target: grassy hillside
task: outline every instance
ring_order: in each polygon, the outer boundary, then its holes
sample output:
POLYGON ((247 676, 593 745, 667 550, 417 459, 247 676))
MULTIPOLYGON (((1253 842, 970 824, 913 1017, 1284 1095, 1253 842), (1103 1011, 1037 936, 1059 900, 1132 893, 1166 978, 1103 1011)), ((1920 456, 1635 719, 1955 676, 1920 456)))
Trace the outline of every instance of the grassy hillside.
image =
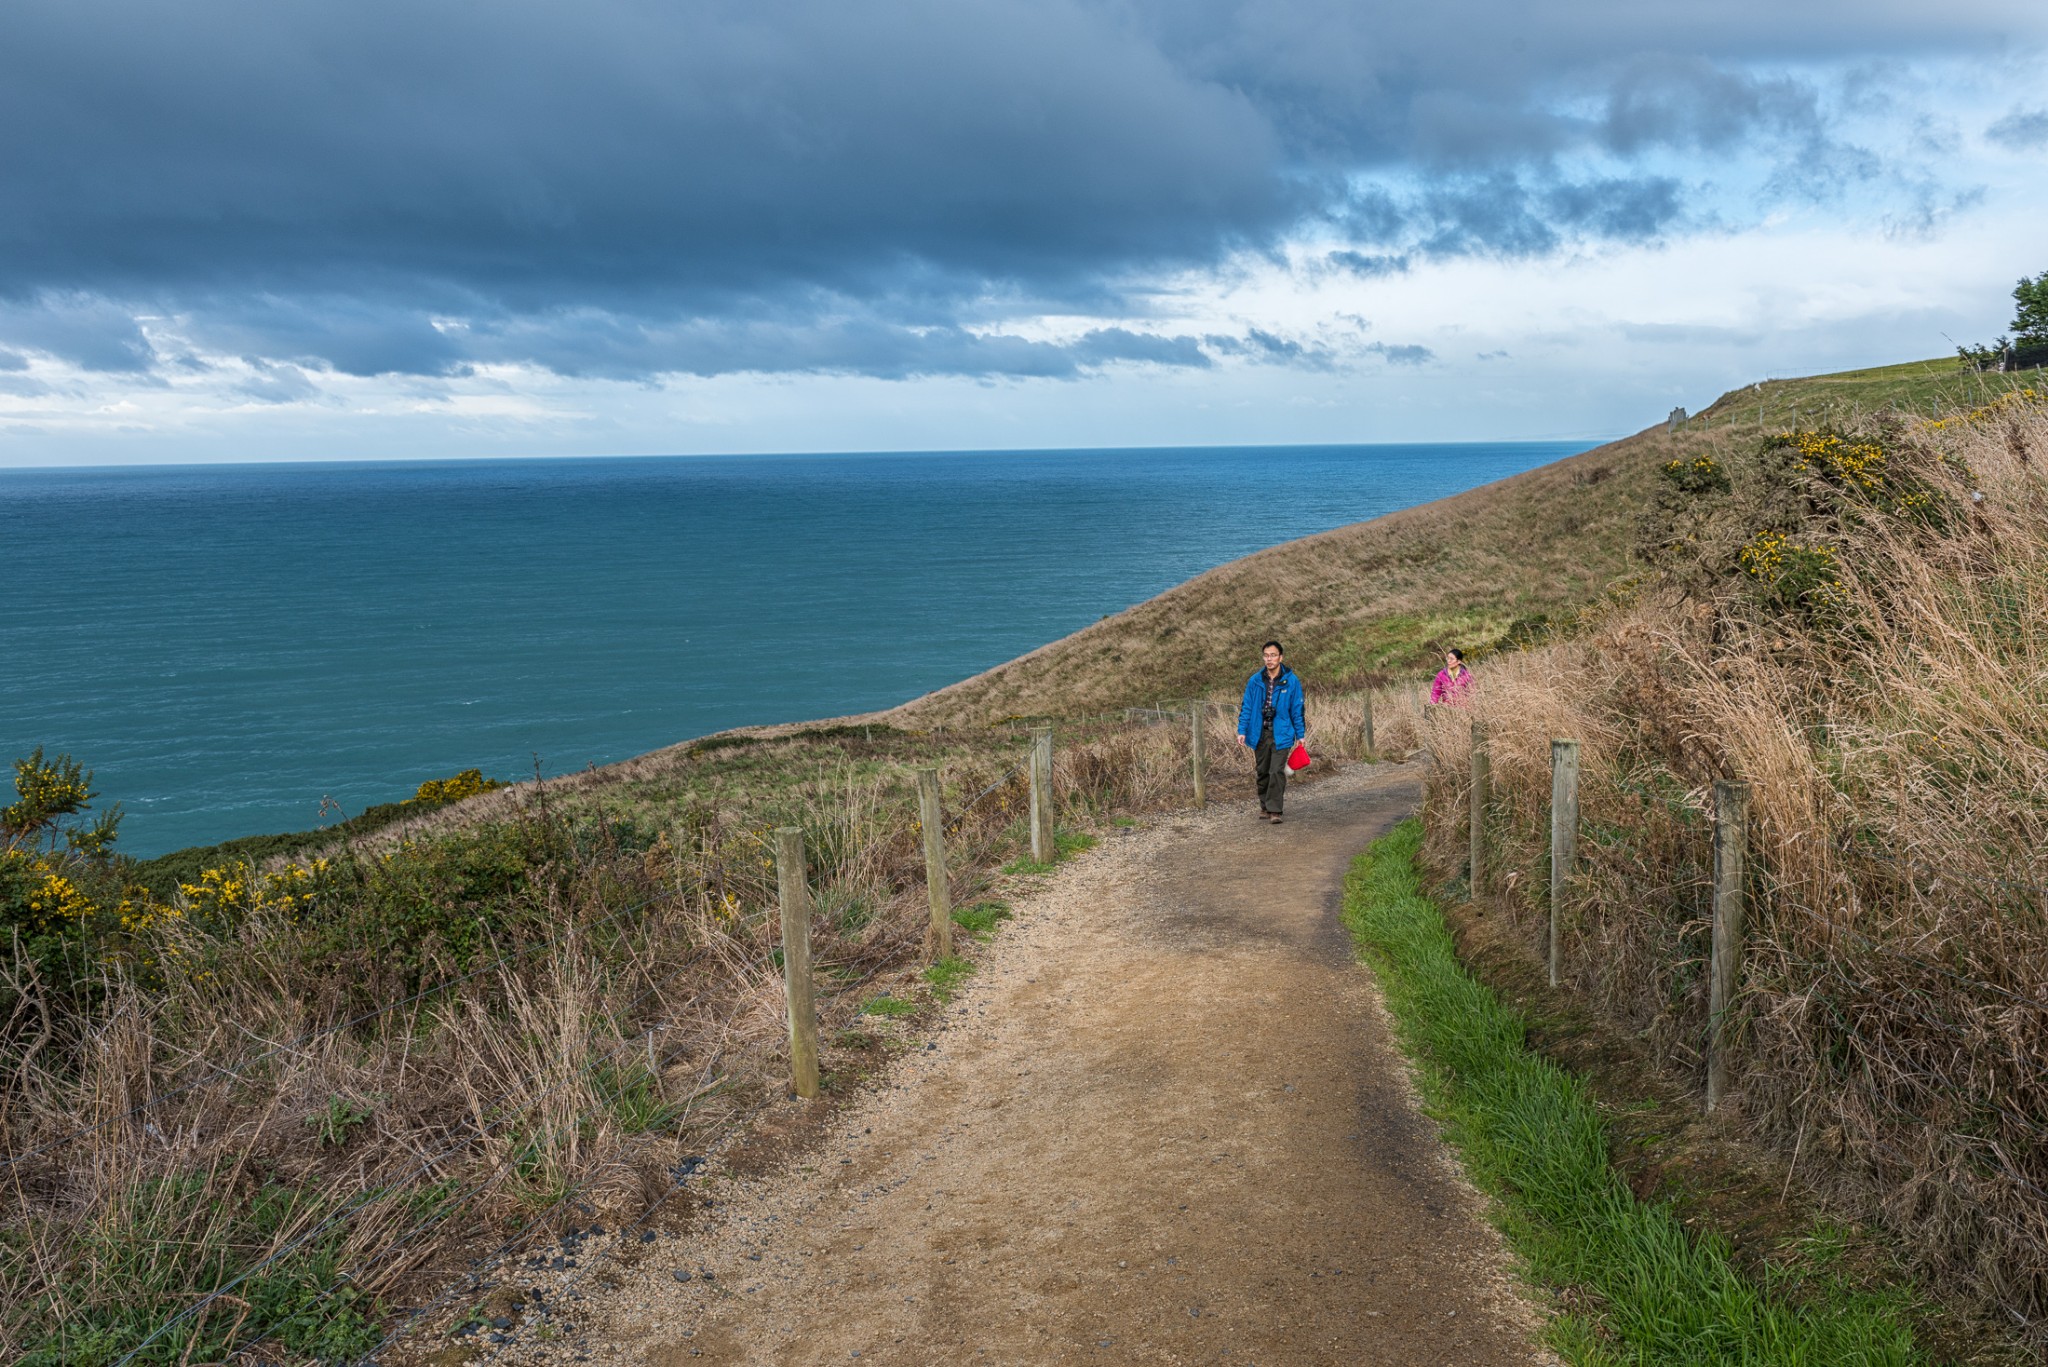
MULTIPOLYGON (((702 1155, 779 1104, 785 1059, 773 829, 798 825, 807 840, 827 1092, 850 1085, 907 1044, 891 1021, 937 1007, 913 766, 939 769, 961 953, 1044 868, 1028 858, 1021 737, 991 722, 1018 715, 1061 717, 1053 799, 1063 851, 1186 803, 1188 729, 1085 714, 1232 688, 1260 639, 1279 633, 1317 686, 1324 756, 1340 765, 1358 736, 1359 700, 1340 689, 1422 669, 1441 645, 1536 641, 1639 568, 1631 553, 1670 508, 1670 460, 1756 460, 1761 432, 1818 414, 1860 420, 1892 403, 1913 414, 1972 405, 2010 382, 1932 363, 1737 390, 1676 432, 1659 427, 1485 489, 1251 555, 999 668, 881 716, 710 737, 560 780, 366 814, 352 828, 181 853, 142 870, 41 841, 0 851, 0 1019, 0 1145, 12 1180, 0 1213, 0 1359, 38 1363, 215 1361, 270 1336, 296 1356, 362 1357, 404 1323, 390 1307, 423 1304, 445 1329, 464 1285, 447 1271, 600 1215, 612 1226, 674 1202, 702 1155), (210 1314, 216 1292, 252 1309, 210 1314)), ((1697 1011, 1689 903, 1652 903, 1644 887, 1695 888, 1698 736, 1737 733, 1719 716, 1650 732, 1637 757, 1676 744, 1653 823, 1632 807, 1606 819, 1587 861, 1650 913, 1640 949, 1595 1000, 1667 1001, 1691 1039, 1697 1011), (1640 827, 1667 844, 1637 852, 1624 838, 1640 827)), ((1581 724, 1545 693, 1540 663, 1581 647, 1570 642, 1489 664, 1486 697, 1504 698, 1519 669, 1531 704, 1500 719, 1502 812, 1535 830, 1543 785, 1538 740, 1581 724)), ((2012 1222, 2041 1212, 1987 1186, 1971 1136, 2008 1140, 1975 1110, 1939 1131, 1959 1174, 1928 1199, 1975 1202, 1944 1258, 1991 1218, 2006 1249, 2026 1249, 2012 1222)), ((1595 743, 1606 724, 1587 711, 1589 815, 1641 776, 1595 743)), ((1211 793, 1245 792, 1249 764, 1220 712, 1209 718, 1211 793)), ((1862 1152, 1840 1116, 1820 1115, 1803 1151, 1837 1164, 1862 1152)), ((2042 580, 2023 575, 1980 616, 2048 641, 2018 608, 2042 580)), ((2028 1264, 2010 1305, 2048 1301, 2048 1268, 2028 1264)), ((1959 1000, 1980 1053, 1997 1018, 1959 1000)), ((1774 1059, 1818 1068, 1791 1036, 1778 1035, 1774 1059)), ((1998 1073, 2032 1107, 2040 1086, 1998 1073)), ((1580 641, 1642 610, 1621 606, 1580 641)), ((1381 727, 1382 742, 1415 725, 1413 714, 1381 727)), ((1942 829, 1975 829, 1947 806, 1942 829)), ((1849 1094, 1832 1075, 1812 1095, 1849 1094)), ((2011 678, 2048 678, 2030 659, 2011 678)))
POLYGON ((1892 410, 1921 416, 1969 407, 2016 386, 2022 377, 1963 373, 1953 360, 1936 360, 1808 378, 1769 381, 1730 392, 1674 432, 1663 424, 1566 460, 1446 499, 1268 549, 1226 565, 1022 657, 882 715, 903 726, 981 725, 1010 716, 1070 715, 1205 694, 1245 673, 1260 641, 1275 635, 1287 642, 1291 661, 1313 682, 1345 687, 1423 669, 1444 646, 1478 649, 1539 636, 1546 624, 1568 620, 1630 568, 1632 548, 1660 466, 1675 457, 1748 448, 1765 432, 1829 417, 1847 423, 1892 410))
MULTIPOLYGON (((1743 1227, 1802 1189, 1846 1219, 1886 1230, 1888 1247, 1954 1307, 1975 1304, 1979 1324, 2028 1327, 2024 1360, 2040 1361, 2048 1343, 2048 1093, 2041 1066, 2048 1021, 2048 545, 2048 387, 2015 393, 1935 422, 1843 413, 1840 395, 1864 382, 1849 376, 1842 389, 1808 386, 1797 424, 1767 441, 1708 446, 1667 474, 1646 517, 1644 543, 1658 549, 1635 594, 1567 640, 1491 663, 1467 710, 1429 718, 1428 856, 1439 884, 1543 982, 1555 915, 1562 990, 1538 989, 1539 1010, 1568 1002, 1675 1080, 1696 1117, 1712 1018, 1706 976, 1718 782, 1744 789, 1746 935, 1731 1009, 1731 1091, 1711 1123, 1774 1152, 1784 1174, 1736 1220, 1743 1227), (1580 844, 1565 898, 1553 909, 1548 892, 1553 737, 1579 741, 1580 844), (1471 736, 1482 723, 1489 755, 1488 859, 1468 878, 1471 736)), ((1671 1161, 1644 1184, 1684 1203, 1714 1186, 1697 1163, 1671 1161)), ((2000 1348, 1960 1322, 1943 1332, 1960 1360, 1992 1360, 2000 1348)))

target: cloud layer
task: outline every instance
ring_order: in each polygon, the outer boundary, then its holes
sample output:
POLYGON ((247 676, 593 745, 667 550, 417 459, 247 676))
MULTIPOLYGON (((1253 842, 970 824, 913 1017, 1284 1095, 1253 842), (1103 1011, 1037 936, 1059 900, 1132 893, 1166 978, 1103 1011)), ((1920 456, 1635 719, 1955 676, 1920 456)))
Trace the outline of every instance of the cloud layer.
MULTIPOLYGON (((299 392, 286 373, 449 375, 500 363, 610 379, 735 371, 1063 377, 1110 365, 1204 366, 1226 354, 1277 364, 1320 363, 1300 342, 1162 332, 1145 324, 1171 280, 1320 242, 1319 268, 1372 278, 1445 256, 1548 256, 1584 243, 1648 241, 1720 222, 1733 184, 1756 184, 1745 212, 1907 173, 1842 133, 1843 109, 1907 59, 1999 51, 2042 36, 2034 6, 2007 2, 1936 14, 1908 0, 1680 8, 1607 0, 1539 11, 1497 0, 1403 7, 1334 0, 878 0, 869 4, 388 0, 286 6, 254 0, 26 0, 0 17, 0 371, 38 354, 90 371, 148 376, 238 357, 278 401, 299 392), (1037 337, 1011 325, 1054 314, 1087 322, 1037 337)), ((2048 144, 2040 112, 2017 108, 1983 135, 2016 152, 2048 144)), ((1389 362, 1425 360, 1428 352, 1389 338, 1372 344, 1389 362)))

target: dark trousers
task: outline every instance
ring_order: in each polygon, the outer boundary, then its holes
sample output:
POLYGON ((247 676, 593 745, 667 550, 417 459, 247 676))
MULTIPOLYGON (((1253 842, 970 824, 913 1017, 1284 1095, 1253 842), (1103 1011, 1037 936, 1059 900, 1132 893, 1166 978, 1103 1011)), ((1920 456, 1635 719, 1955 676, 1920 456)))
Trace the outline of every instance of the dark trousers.
POLYGON ((1288 751, 1275 748, 1271 725, 1263 729, 1254 751, 1257 788, 1262 810, 1279 815, 1283 810, 1284 795, 1289 771, 1286 764, 1288 751))

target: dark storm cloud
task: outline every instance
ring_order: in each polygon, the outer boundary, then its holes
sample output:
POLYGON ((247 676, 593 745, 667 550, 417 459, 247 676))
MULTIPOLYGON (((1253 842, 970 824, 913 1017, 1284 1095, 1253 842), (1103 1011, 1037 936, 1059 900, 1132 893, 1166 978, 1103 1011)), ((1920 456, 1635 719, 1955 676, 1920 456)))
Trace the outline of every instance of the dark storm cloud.
POLYGON ((1363 278, 1374 278, 1407 273, 1412 263, 1406 254, 1365 253, 1349 249, 1329 252, 1324 259, 1329 266, 1363 278))
POLYGON ((1247 330, 1244 336, 1208 335, 1201 341, 1209 351, 1219 355, 1244 358, 1257 363, 1284 365, 1299 369, 1329 370, 1335 362, 1335 356, 1329 347, 1282 337, 1269 331, 1255 327, 1247 330))
POLYGON ((893 379, 940 375, 1070 378, 1089 368, 1120 362, 1200 368, 1211 363, 1193 337, 1143 334, 1116 327, 1094 329, 1069 342, 1056 343, 974 331, 952 325, 912 327, 881 317, 813 317, 792 308, 775 317, 701 318, 655 323, 592 308, 568 314, 511 317, 463 330, 460 346, 479 362, 539 362, 571 376, 630 380, 658 373, 709 375, 739 371, 798 370, 825 373, 858 373, 893 379))
POLYGON ((210 293, 198 301, 182 330, 210 352, 321 365, 346 375, 369 376, 386 373, 449 374, 462 372, 471 361, 460 336, 437 326, 433 317, 398 298, 376 295, 361 297, 325 291, 305 296, 267 294, 248 299, 210 293))
POLYGON ((1679 218, 1682 212, 1679 182, 1668 177, 1651 177, 1637 180, 1619 178, 1557 186, 1544 196, 1544 207, 1554 222, 1585 231, 1590 235, 1622 241, 1640 242, 1654 239, 1679 218))
MULTIPOLYGON (((23 0, 0 16, 0 342, 93 369, 138 372, 166 363, 149 338, 179 335, 204 352, 356 373, 451 374, 487 361, 529 360, 573 376, 823 369, 867 373, 1068 375, 1112 363, 1208 364, 1198 343, 1104 327, 1068 344, 1021 341, 975 326, 1043 308, 1112 317, 1136 311, 1121 283, 1271 247, 1305 223, 1351 236, 1329 264, 1363 275, 1430 253, 1545 254, 1571 238, 1654 239, 1686 218, 1678 183, 1650 171, 1581 183, 1556 171, 1560 156, 1798 150, 1785 193, 1848 183, 1869 168, 1831 138, 1815 86, 1781 74, 1860 58, 1978 50, 2041 27, 2016 3, 1933 15, 1911 2, 1653 7, 1613 0, 1538 10, 1497 0, 1403 7, 1334 0, 807 0, 700 3, 393 0, 279 5, 268 0, 23 0)), ((1990 136, 2024 141, 2029 127, 2017 113, 1990 136)))
POLYGON ((1822 130, 1817 93, 1810 85, 1785 77, 1762 78, 1722 69, 1699 57, 1642 56, 1625 63, 1615 77, 1598 123, 1600 139, 1610 149, 1624 155, 1662 146, 1719 152, 1741 144, 1760 134, 1813 138, 1822 130))
POLYGON ((2015 109, 1986 128, 1986 136, 1991 140, 2014 151, 2030 151, 2048 148, 2048 110, 2029 110, 2015 109))
POLYGON ((17 348, 49 354, 88 371, 108 373, 141 373, 150 370, 158 358, 132 312, 94 294, 72 291, 44 293, 17 306, 0 299, 0 338, 17 348))

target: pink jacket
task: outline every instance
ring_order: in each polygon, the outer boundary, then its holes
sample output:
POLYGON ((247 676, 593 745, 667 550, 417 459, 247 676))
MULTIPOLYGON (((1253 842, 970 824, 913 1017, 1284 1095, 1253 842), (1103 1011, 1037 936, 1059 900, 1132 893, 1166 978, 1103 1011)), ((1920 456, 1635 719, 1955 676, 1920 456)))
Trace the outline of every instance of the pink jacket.
POLYGON ((1431 703, 1449 703, 1455 705, 1461 704, 1464 696, 1472 686, 1473 675, 1469 668, 1463 668, 1455 678, 1447 668, 1439 671, 1433 683, 1430 697, 1431 703))

